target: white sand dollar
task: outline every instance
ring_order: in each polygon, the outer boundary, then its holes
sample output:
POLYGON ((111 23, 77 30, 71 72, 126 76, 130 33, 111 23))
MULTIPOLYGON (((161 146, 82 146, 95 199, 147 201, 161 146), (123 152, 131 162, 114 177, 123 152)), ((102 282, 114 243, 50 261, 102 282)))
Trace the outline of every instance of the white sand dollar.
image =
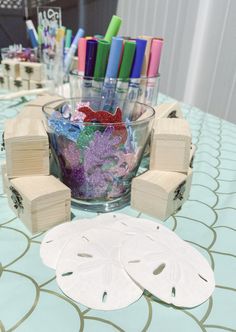
POLYGON ((120 247, 124 239, 124 234, 120 232, 103 228, 105 229, 91 229, 81 235, 75 236, 65 246, 59 258, 56 270, 57 282, 62 291, 68 296, 74 300, 90 308, 105 310, 110 310, 119 309, 125 307, 139 299, 143 291, 128 275, 121 264, 119 259, 120 251, 120 247))
POLYGON ((140 285, 151 293, 165 302, 174 304, 175 306, 188 307, 194 307, 206 301, 211 295, 215 286, 214 275, 212 270, 205 258, 194 248, 187 243, 181 240, 174 243, 173 237, 166 234, 164 238, 155 238, 155 233, 147 235, 135 235, 124 242, 120 251, 120 259, 129 275, 140 285))
POLYGON ((110 220, 101 218, 101 216, 95 218, 91 219, 81 219, 75 220, 71 222, 67 222, 56 226, 47 232, 41 244, 40 251, 40 255, 43 263, 51 268, 56 269, 56 265, 60 254, 65 245, 70 239, 72 237, 76 234, 80 234, 85 231, 92 228, 107 226, 108 228, 112 221, 111 217, 110 220))

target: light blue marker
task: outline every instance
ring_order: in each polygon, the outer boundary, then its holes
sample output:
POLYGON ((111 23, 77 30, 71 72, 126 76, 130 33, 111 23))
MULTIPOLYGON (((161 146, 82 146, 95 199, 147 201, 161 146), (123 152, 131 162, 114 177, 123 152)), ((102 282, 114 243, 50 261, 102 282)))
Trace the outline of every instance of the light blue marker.
POLYGON ((77 32, 76 36, 74 38, 70 48, 66 56, 64 64, 64 68, 65 74, 68 74, 70 69, 71 64, 73 57, 74 56, 78 46, 78 42, 80 38, 84 36, 84 29, 80 28, 77 32))
POLYGON ((109 55, 107 68, 105 76, 104 84, 102 90, 102 96, 103 100, 102 102, 101 109, 103 109, 109 111, 111 110, 111 106, 114 98, 116 86, 116 79, 118 75, 120 60, 122 52, 123 44, 123 39, 119 37, 113 37, 110 51, 109 55))

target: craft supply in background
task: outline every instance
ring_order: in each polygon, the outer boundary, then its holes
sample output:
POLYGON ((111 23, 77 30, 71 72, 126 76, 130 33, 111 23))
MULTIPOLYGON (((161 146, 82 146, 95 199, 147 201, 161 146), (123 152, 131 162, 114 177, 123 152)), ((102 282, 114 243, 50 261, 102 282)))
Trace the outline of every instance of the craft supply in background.
POLYGON ((144 288, 165 302, 172 303, 176 306, 192 307, 200 304, 205 301, 211 296, 215 285, 213 272, 205 258, 195 249, 162 224, 148 220, 136 218, 119 213, 109 213, 90 219, 77 220, 55 227, 46 234, 41 245, 40 253, 44 263, 56 269, 57 283, 64 293, 72 299, 92 309, 105 310, 112 310, 122 308, 136 301, 141 295, 144 288), (137 251, 137 242, 139 246, 137 251))
POLYGON ((31 232, 32 234, 47 230, 52 227, 63 222, 70 220, 70 204, 71 200, 70 193, 70 189, 53 176, 26 176, 12 179, 9 182, 10 187, 7 189, 8 203, 17 216, 31 232))

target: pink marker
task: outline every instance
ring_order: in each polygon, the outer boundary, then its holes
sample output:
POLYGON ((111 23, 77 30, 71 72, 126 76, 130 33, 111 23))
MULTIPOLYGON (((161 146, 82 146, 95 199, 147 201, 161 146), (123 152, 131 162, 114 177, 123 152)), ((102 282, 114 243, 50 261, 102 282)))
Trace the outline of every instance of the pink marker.
POLYGON ((156 76, 159 72, 159 68, 161 56, 161 54, 163 43, 163 39, 159 38, 161 39, 154 39, 152 40, 150 54, 149 63, 147 75, 148 77, 152 77, 156 76))
POLYGON ((78 69, 79 75, 84 75, 85 69, 86 50, 87 39, 85 38, 80 38, 78 44, 78 69))

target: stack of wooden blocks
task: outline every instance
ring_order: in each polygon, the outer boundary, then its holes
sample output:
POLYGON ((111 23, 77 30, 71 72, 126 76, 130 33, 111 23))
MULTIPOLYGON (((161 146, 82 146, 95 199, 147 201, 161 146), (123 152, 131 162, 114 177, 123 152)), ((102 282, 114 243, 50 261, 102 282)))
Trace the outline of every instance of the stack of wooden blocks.
POLYGON ((11 91, 29 90, 41 88, 45 87, 44 73, 43 68, 43 64, 34 62, 20 62, 16 60, 8 59, 2 60, 2 73, 0 76, 0 87, 6 89, 13 90, 11 91))
POLYGON ((4 132, 4 145, 6 152, 6 162, 2 166, 2 171, 4 190, 8 197, 8 201, 9 205, 16 214, 24 223, 32 233, 35 233, 46 230, 62 222, 69 221, 70 217, 71 194, 70 189, 50 174, 49 157, 49 143, 44 124, 44 116, 42 110, 42 106, 48 102, 54 102, 55 107, 64 101, 58 96, 45 96, 40 97, 33 101, 28 103, 16 118, 6 121, 4 132))
POLYGON ((131 193, 131 206, 136 209, 142 212, 158 218, 164 220, 177 211, 188 198, 190 190, 192 178, 192 164, 195 148, 191 143, 191 132, 187 121, 183 117, 178 103, 164 104, 156 108, 156 115, 151 139, 150 156, 150 165, 149 170, 133 179, 131 193))

